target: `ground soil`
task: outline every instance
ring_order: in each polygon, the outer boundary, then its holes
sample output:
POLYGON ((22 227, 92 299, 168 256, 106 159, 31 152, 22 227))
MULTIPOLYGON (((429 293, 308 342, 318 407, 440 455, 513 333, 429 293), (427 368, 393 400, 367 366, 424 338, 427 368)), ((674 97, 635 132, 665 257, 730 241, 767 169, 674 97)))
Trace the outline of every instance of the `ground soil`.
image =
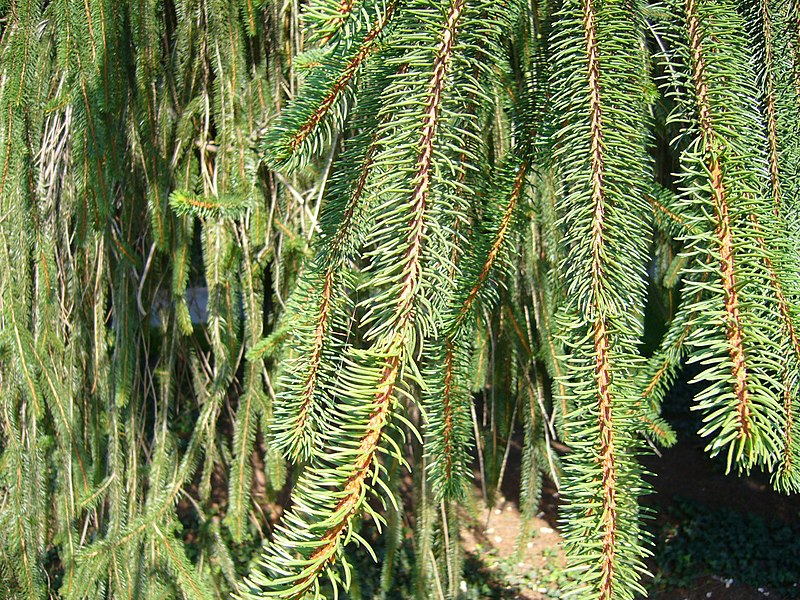
MULTIPOLYGON (((523 526, 522 519, 516 502, 500 497, 493 508, 487 509, 481 499, 477 500, 482 519, 473 521, 472 526, 463 533, 463 546, 466 552, 482 557, 482 561, 490 573, 498 568, 502 561, 513 566, 515 579, 522 579, 530 573, 539 572, 554 562, 563 565, 563 554, 559 545, 561 538, 557 530, 543 512, 528 523, 528 540, 519 545, 520 532, 523 526)), ((539 600, 547 597, 531 584, 526 586, 508 586, 502 597, 524 600, 539 600)), ((543 498, 543 502, 552 503, 553 509, 558 500, 552 495, 555 491, 551 489, 549 494, 543 498)))
MULTIPOLYGON (((709 460, 704 451, 702 440, 690 431, 679 431, 679 441, 675 446, 643 458, 642 463, 653 475, 648 477, 655 493, 643 500, 661 516, 676 498, 688 499, 699 506, 715 510, 725 507, 761 515, 768 519, 795 520, 800 516, 800 495, 788 497, 772 491, 766 476, 758 474, 744 477, 725 474, 719 463, 709 460)), ((523 575, 542 568, 549 561, 563 561, 563 555, 558 547, 561 537, 558 530, 557 511, 560 496, 552 483, 546 482, 539 514, 528 527, 533 535, 523 548, 519 547, 518 540, 523 524, 518 507, 519 466, 519 447, 517 443, 512 449, 501 495, 494 507, 487 508, 481 499, 479 487, 475 490, 479 518, 473 518, 472 526, 464 533, 464 551, 484 558, 483 563, 490 572, 499 569, 502 561, 513 565, 519 580, 523 575)), ((687 587, 653 591, 650 597, 659 600, 701 600, 707 598, 718 600, 775 600, 780 595, 765 589, 754 589, 731 578, 699 573, 697 578, 687 587)), ((548 597, 535 589, 532 584, 527 588, 511 588, 501 597, 528 600, 539 600, 548 597)))

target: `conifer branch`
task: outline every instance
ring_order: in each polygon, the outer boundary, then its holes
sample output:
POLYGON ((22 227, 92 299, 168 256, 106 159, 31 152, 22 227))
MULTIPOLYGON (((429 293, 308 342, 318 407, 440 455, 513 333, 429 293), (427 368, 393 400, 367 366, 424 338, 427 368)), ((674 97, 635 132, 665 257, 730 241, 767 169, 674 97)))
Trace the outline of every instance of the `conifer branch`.
MULTIPOLYGON (((476 244, 475 256, 470 256, 461 276, 465 293, 455 293, 455 305, 446 323, 443 343, 436 344, 438 350, 430 352, 433 358, 430 379, 437 382, 431 386, 426 403, 429 418, 426 451, 429 458, 430 479, 436 499, 448 501, 462 497, 465 490, 471 435, 471 425, 467 408, 472 401, 470 392, 466 384, 471 339, 474 335, 474 316, 475 302, 484 292, 491 273, 499 268, 510 244, 513 220, 523 193, 528 169, 528 161, 512 158, 510 172, 514 173, 509 182, 503 172, 499 185, 490 195, 504 198, 498 222, 487 230, 489 243, 484 253, 483 244, 476 244), (479 269, 473 272, 471 264, 477 265, 479 269)), ((496 305, 496 299, 488 298, 487 306, 496 305)))
MULTIPOLYGON (((751 219, 756 232, 758 245, 763 255, 763 260, 769 275, 769 279, 776 296, 782 328, 789 346, 789 354, 787 362, 781 369, 781 379, 784 387, 782 394, 785 424, 784 423, 782 456, 776 478, 788 489, 797 484, 790 483, 794 476, 795 462, 795 406, 796 399, 792 396, 797 389, 797 370, 800 365, 800 339, 794 325, 795 315, 791 314, 788 301, 786 297, 774 263, 771 259, 755 215, 751 213, 751 219)), ((776 217, 780 222, 780 194, 776 172, 771 174, 771 181, 776 202, 776 217)))
POLYGON ((476 280, 459 310, 455 320, 454 329, 459 328, 470 311, 474 302, 485 283, 495 263, 507 237, 517 205, 523 189, 528 167, 527 161, 522 161, 519 166, 510 195, 506 205, 498 228, 491 246, 476 280))
POLYGON ((592 193, 593 212, 592 225, 592 282, 594 322, 593 329, 596 367, 595 372, 599 410, 600 448, 599 453, 602 469, 602 525, 603 531, 601 575, 599 586, 600 598, 611 600, 615 583, 615 568, 616 538, 618 526, 617 507, 617 461, 615 439, 613 402, 610 389, 611 377, 610 345, 604 313, 599 298, 603 293, 604 281, 605 210, 606 206, 604 185, 605 169, 604 162, 603 121, 600 98, 598 52, 595 28, 595 12, 593 0, 587 0, 584 4, 584 25, 590 95, 590 117, 592 193))
POLYGON ((327 543, 316 551, 312 558, 319 556, 329 557, 338 544, 338 538, 365 492, 364 485, 386 424, 400 367, 400 357, 407 342, 408 331, 413 319, 413 305, 420 282, 422 246, 425 212, 428 200, 435 135, 445 75, 449 66, 456 28, 466 0, 454 0, 446 19, 446 23, 437 51, 425 109, 419 143, 420 151, 417 158, 417 172, 410 206, 412 217, 408 231, 406 246, 403 283, 394 312, 394 323, 390 330, 395 332, 384 351, 389 357, 380 377, 374 402, 374 411, 360 444, 354 473, 344 486, 345 495, 337 507, 336 513, 342 512, 346 517, 322 536, 327 543))
MULTIPOLYGON (((800 151, 800 135, 796 123, 797 112, 790 86, 780 86, 781 82, 791 81, 792 75, 785 64, 775 60, 775 49, 790 45, 791 32, 797 25, 793 23, 791 2, 759 0, 750 5, 753 34, 757 44, 757 69, 760 80, 761 99, 766 123, 767 150, 769 170, 769 181, 773 204, 770 218, 775 218, 781 232, 787 229, 785 223, 787 205, 793 204, 791 197, 797 195, 797 184, 792 185, 791 164, 800 151), (781 87, 789 87, 779 96, 777 91, 781 87), (789 193, 789 203, 784 199, 784 189, 789 193), (782 170, 784 165, 789 166, 788 175, 782 170)), ((774 261, 758 215, 753 213, 749 216, 777 304, 781 329, 787 342, 782 349, 785 353, 780 375, 783 386, 782 400, 785 417, 780 465, 775 479, 779 486, 789 489, 800 486, 793 463, 798 459, 794 428, 797 409, 793 396, 797 394, 798 385, 796 372, 800 365, 800 342, 795 325, 800 313, 790 308, 791 302, 785 291, 798 290, 797 269, 797 256, 790 239, 781 239, 776 242, 778 248, 774 261)))
POLYGON ((780 177, 778 159, 777 125, 775 103, 774 58, 772 29, 769 0, 759 0, 760 13, 764 46, 764 70, 765 104, 767 123, 769 154, 769 163, 770 181, 776 213, 779 213, 781 204, 780 177))
MULTIPOLYGON (((295 334, 298 355, 280 384, 284 389, 277 404, 274 431, 276 447, 284 449, 291 458, 308 458, 319 445, 321 435, 327 427, 327 412, 333 402, 330 391, 332 375, 327 362, 333 354, 346 352, 348 345, 339 338, 341 328, 350 329, 349 316, 344 315, 345 309, 349 310, 343 298, 352 282, 347 270, 348 263, 363 243, 364 233, 371 218, 369 212, 370 198, 365 196, 373 171, 375 155, 379 148, 377 135, 367 129, 367 133, 354 139, 340 160, 354 171, 335 176, 326 196, 327 202, 320 217, 321 234, 317 240, 318 253, 301 278, 285 318, 298 316, 308 325, 295 334), (304 333, 307 327, 311 335, 304 333)), ((367 100, 355 118, 362 117, 367 124, 376 121, 370 113, 370 104, 367 100)))
POLYGON ((454 445, 453 416, 454 409, 453 404, 453 389, 454 351, 452 342, 449 338, 446 342, 446 349, 444 363, 444 382, 443 405, 444 422, 442 430, 443 432, 442 453, 444 462, 444 477, 445 481, 451 481, 453 473, 453 455, 455 451, 454 445))
MULTIPOLYGON (((246 521, 249 515, 253 470, 251 464, 253 447, 255 443, 257 418, 267 403, 260 386, 262 361, 258 359, 250 359, 245 367, 245 383, 246 390, 240 401, 236 417, 233 440, 235 451, 229 486, 229 509, 225 519, 230 524, 232 534, 237 541, 244 539, 246 532, 246 521)), ((263 293, 258 278, 258 272, 253 264, 248 233, 243 226, 240 231, 240 238, 243 248, 242 275, 244 294, 247 299, 246 311, 248 316, 247 345, 251 346, 257 342, 263 333, 263 323, 260 317, 263 300, 263 293)))
POLYGON ((557 326, 553 323, 554 319, 552 312, 555 300, 549 296, 547 292, 548 284, 546 276, 542 274, 540 262, 537 257, 533 261, 533 269, 532 294, 537 328, 544 343, 543 348, 545 364, 552 380, 552 394, 555 405, 555 412, 558 425, 558 435, 563 441, 568 443, 568 429, 564 426, 566 417, 569 412, 567 404, 569 395, 565 383, 566 377, 562 364, 563 352, 557 348, 556 330, 557 326))
MULTIPOLYGON (((715 352, 724 350, 724 362, 708 368, 701 377, 714 383, 700 395, 698 408, 713 411, 700 435, 717 434, 708 447, 714 453, 727 446, 729 466, 735 461, 745 470, 755 463, 773 464, 776 459, 777 430, 765 421, 765 411, 780 410, 779 394, 769 373, 779 374, 780 369, 774 358, 782 352, 775 347, 781 321, 777 290, 763 259, 774 251, 772 244, 780 243, 776 228, 763 235, 771 247, 760 249, 758 227, 775 208, 768 208, 765 199, 772 198, 768 180, 762 183, 749 169, 755 166, 754 156, 741 136, 742 128, 752 127, 755 136, 767 129, 752 102, 756 95, 750 84, 752 73, 747 53, 741 48, 742 23, 737 19, 720 20, 722 7, 689 0, 684 4, 687 63, 690 67, 697 126, 697 148, 687 152, 685 160, 703 171, 695 175, 701 182, 690 190, 695 197, 710 196, 710 209, 703 218, 685 201, 685 207, 700 230, 713 227, 713 232, 686 235, 694 252, 705 255, 699 265, 708 283, 697 281, 697 271, 688 278, 689 287, 698 292, 713 288, 723 317, 718 320, 720 343, 701 340, 703 334, 715 336, 706 326, 699 327, 690 335, 691 345, 712 346, 715 352), (764 296, 752 286, 757 279, 769 293, 760 306, 751 302, 751 295, 764 296), (730 53, 731 70, 719 63, 717 52, 730 53), (722 385, 723 370, 728 370, 731 388, 726 392, 722 385), (740 104, 734 112, 725 104, 729 99, 740 104), (713 37, 704 32, 710 27, 715 28, 713 37), (734 176, 738 169, 746 169, 742 176, 734 176), (739 96, 730 95, 730 90, 739 90, 739 96), (764 320, 765 314, 776 314, 764 320)), ((765 135, 763 139, 764 161, 768 165, 768 142, 765 135)), ((695 304, 699 311, 708 306, 700 302, 695 304)))
POLYGON ((307 361, 303 366, 305 373, 299 387, 300 395, 296 403, 287 441, 280 437, 279 443, 288 447, 290 456, 307 458, 310 454, 315 435, 311 429, 316 426, 311 421, 312 413, 322 410, 322 406, 314 406, 315 397, 318 393, 320 370, 323 360, 323 354, 330 331, 334 308, 332 302, 338 281, 341 277, 341 268, 348 255, 347 238, 353 236, 354 223, 373 164, 373 158, 377 147, 374 141, 368 149, 359 175, 339 223, 338 228, 324 258, 328 265, 324 270, 319 306, 312 322, 314 328, 307 361))
MULTIPOLYGON (((426 90, 418 142, 404 237, 402 266, 398 270, 398 286, 388 323, 382 324, 384 330, 371 351, 380 366, 374 385, 364 390, 372 390, 369 405, 369 417, 352 451, 346 453, 348 476, 329 498, 336 501, 333 507, 319 507, 318 512, 292 513, 285 517, 287 526, 280 536, 268 547, 261 564, 268 571, 251 573, 252 585, 266 595, 299 598, 312 588, 318 597, 320 575, 328 569, 340 549, 353 517, 362 505, 369 488, 368 478, 376 469, 375 458, 391 414, 396 388, 412 336, 417 302, 422 278, 422 257, 437 127, 439 123, 440 105, 458 24, 464 7, 464 0, 455 0, 447 14, 432 66, 431 77, 426 90), (314 541, 301 548, 292 540, 306 538, 309 531, 313 531, 314 541), (292 559, 290 572, 281 564, 286 553, 293 555, 299 552, 300 556, 292 559)), ((332 468, 341 473, 335 454, 331 459, 331 468, 326 468, 324 458, 317 457, 302 476, 296 488, 296 502, 300 505, 319 502, 305 495, 308 488, 331 486, 332 468)), ((252 597, 251 593, 243 588, 244 597, 252 597)))
POLYGON ((565 533, 571 561, 579 575, 576 585, 582 595, 609 600, 613 598, 631 598, 643 568, 640 555, 625 540, 635 531, 641 531, 636 520, 637 492, 644 488, 633 455, 638 447, 632 434, 640 421, 641 411, 630 383, 634 370, 637 340, 635 332, 642 326, 625 308, 632 298, 645 298, 642 276, 629 269, 630 255, 645 256, 651 210, 645 200, 647 170, 646 137, 641 132, 647 114, 633 82, 647 77, 642 67, 621 64, 614 56, 640 52, 643 23, 631 18, 630 6, 624 3, 596 3, 590 0, 566 4, 557 24, 565 30, 553 48, 558 60, 553 83, 561 89, 552 109, 567 114, 577 126, 563 125, 560 131, 558 156, 566 190, 560 217, 565 226, 565 303, 558 317, 559 334, 569 353, 564 381, 573 402, 566 435, 573 449, 565 464, 565 473, 572 473, 563 486, 569 512, 565 533), (579 31, 583 41, 579 48, 569 45, 579 31), (623 250, 621 236, 634 241, 623 250), (622 69, 630 86, 619 84, 622 69), (635 226, 636 233, 621 234, 621 230, 635 226))
POLYGON ((328 60, 330 64, 321 66, 318 73, 313 75, 309 83, 313 88, 310 99, 302 97, 287 109, 266 139, 265 144, 271 165, 278 167, 298 166, 308 158, 308 150, 316 148, 319 142, 316 137, 322 124, 332 118, 341 124, 345 108, 341 106, 344 95, 351 90, 356 77, 369 57, 379 48, 382 36, 396 10, 396 0, 391 0, 385 9, 376 16, 374 23, 353 52, 345 43, 344 52, 334 49, 328 60), (336 110, 342 114, 337 117, 336 110))
POLYGON ((706 79, 704 58, 699 19, 696 10, 695 0, 686 0, 687 26, 693 66, 692 78, 694 83, 700 127, 705 151, 717 224, 716 232, 720 259, 720 271, 725 298, 724 303, 727 314, 726 328, 734 385, 734 393, 738 401, 738 435, 745 439, 750 437, 750 395, 741 319, 734 261, 734 254, 726 188, 718 155, 722 150, 717 141, 713 126, 706 79))
POLYGON ((330 90, 317 107, 308 118, 290 138, 288 144, 292 153, 296 152, 316 126, 323 120, 339 96, 353 78, 367 57, 376 49, 377 39, 390 19, 395 9, 395 3, 391 2, 388 6, 382 17, 367 34, 355 55, 349 61, 342 72, 332 85, 330 90))

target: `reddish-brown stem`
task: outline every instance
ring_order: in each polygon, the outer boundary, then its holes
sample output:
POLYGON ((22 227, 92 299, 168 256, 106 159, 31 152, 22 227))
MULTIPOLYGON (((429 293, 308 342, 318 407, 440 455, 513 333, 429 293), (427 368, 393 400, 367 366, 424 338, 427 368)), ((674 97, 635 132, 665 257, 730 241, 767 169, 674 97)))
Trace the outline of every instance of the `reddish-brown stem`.
POLYGON ((593 0, 585 0, 584 5, 584 28, 590 98, 591 176, 593 212, 591 245, 592 249, 592 303, 594 312, 593 337, 595 360, 595 378, 597 390, 599 437, 599 458, 602 471, 602 506, 601 521, 602 533, 601 578, 599 583, 600 599, 611 600, 614 589, 618 522, 617 505, 617 463, 614 422, 614 404, 611 392, 612 367, 610 356, 610 346, 605 313, 599 302, 604 284, 604 266, 603 251, 605 243, 605 151, 603 135, 603 118, 600 93, 598 45, 596 35, 595 8, 593 0))

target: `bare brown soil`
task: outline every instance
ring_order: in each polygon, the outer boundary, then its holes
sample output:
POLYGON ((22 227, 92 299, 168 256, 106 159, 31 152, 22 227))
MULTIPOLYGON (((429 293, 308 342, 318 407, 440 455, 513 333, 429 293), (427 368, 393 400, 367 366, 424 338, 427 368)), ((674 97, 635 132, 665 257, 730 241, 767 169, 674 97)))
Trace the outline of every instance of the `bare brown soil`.
MULTIPOLYGON (((555 561, 563 566, 563 554, 560 549, 559 544, 561 536, 544 517, 536 517, 529 522, 527 540, 520 545, 520 534, 524 525, 516 503, 501 497, 494 508, 487 509, 482 500, 478 500, 481 519, 473 521, 472 526, 463 533, 463 544, 465 551, 481 557, 489 570, 496 569, 501 561, 512 564, 516 573, 521 578, 529 573, 539 572, 555 561)), ((503 598, 526 600, 540 600, 547 597, 531 585, 527 587, 510 586, 503 598)), ((546 501, 556 501, 551 495, 546 501)))

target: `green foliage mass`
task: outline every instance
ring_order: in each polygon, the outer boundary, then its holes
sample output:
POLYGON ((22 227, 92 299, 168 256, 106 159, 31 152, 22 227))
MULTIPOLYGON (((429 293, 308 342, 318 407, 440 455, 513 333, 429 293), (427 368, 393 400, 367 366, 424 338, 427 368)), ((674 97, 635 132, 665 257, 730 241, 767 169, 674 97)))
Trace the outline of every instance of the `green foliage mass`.
POLYGON ((795 0, 311 0, 301 3, 260 0, 0 0, 0 531, 0 596, 19 599, 310 598, 361 595, 352 557, 373 553, 360 528, 366 518, 382 531, 379 597, 398 589, 397 564, 412 565, 408 596, 455 598, 462 592, 461 508, 477 471, 487 500, 501 486, 515 432, 522 431, 521 513, 535 516, 544 476, 559 485, 568 569, 563 579, 571 597, 627 600, 644 593, 641 580, 651 548, 639 500, 648 490, 638 458, 653 444, 676 441, 660 405, 685 360, 698 364, 699 393, 692 399, 710 455, 723 457, 729 471, 768 470, 777 490, 800 491, 800 7, 795 0), (413 523, 413 545, 402 538, 413 523))

